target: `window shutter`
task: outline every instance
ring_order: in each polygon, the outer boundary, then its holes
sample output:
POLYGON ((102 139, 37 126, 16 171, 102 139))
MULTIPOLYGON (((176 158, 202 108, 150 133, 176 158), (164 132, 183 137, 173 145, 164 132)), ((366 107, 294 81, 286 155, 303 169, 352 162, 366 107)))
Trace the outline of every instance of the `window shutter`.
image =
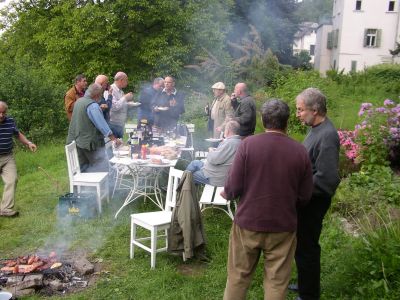
POLYGON ((367 35, 368 29, 365 29, 364 31, 364 35, 363 46, 366 47, 367 45, 367 35))
POLYGON ((334 32, 333 45, 333 47, 337 48, 338 46, 339 30, 340 29, 336 29, 334 32))
POLYGON ((381 43, 381 37, 382 31, 383 30, 379 29, 377 31, 376 39, 376 43, 375 47, 380 47, 381 43))
POLYGON ((333 43, 332 38, 333 32, 329 32, 327 36, 327 47, 328 49, 332 49, 332 41, 333 43))

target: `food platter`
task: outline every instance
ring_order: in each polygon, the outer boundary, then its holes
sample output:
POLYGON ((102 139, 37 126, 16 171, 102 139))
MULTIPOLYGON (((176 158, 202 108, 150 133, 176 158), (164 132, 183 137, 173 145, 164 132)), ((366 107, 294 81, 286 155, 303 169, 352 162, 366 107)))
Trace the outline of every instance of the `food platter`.
POLYGON ((169 110, 169 107, 159 107, 157 106, 154 108, 160 111, 165 111, 169 110))
POLYGON ((205 139, 206 141, 215 143, 216 142, 220 142, 224 139, 220 138, 209 138, 205 139))
POLYGON ((139 106, 142 104, 139 102, 127 102, 128 106, 135 107, 139 106))

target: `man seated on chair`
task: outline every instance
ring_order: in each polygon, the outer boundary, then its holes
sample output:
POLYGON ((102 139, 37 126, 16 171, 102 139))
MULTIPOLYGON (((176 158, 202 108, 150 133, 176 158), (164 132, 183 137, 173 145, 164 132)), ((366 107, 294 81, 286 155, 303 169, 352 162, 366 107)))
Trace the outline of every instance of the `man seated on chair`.
POLYGON ((240 125, 237 121, 231 120, 226 123, 224 132, 225 138, 217 148, 209 148, 209 153, 205 162, 198 160, 191 161, 186 170, 191 171, 193 175, 194 182, 200 184, 209 184, 215 186, 224 186, 225 180, 228 174, 230 166, 231 166, 237 149, 241 141, 241 139, 239 135, 240 125))
POLYGON ((84 96, 77 101, 74 107, 68 133, 67 144, 70 144, 75 139, 76 143, 79 163, 81 168, 81 172, 108 172, 108 161, 105 156, 104 141, 104 137, 107 137, 116 142, 117 145, 121 144, 121 140, 116 139, 104 118, 103 113, 98 103, 102 99, 103 90, 102 86, 96 83, 92 83, 89 87, 84 96))

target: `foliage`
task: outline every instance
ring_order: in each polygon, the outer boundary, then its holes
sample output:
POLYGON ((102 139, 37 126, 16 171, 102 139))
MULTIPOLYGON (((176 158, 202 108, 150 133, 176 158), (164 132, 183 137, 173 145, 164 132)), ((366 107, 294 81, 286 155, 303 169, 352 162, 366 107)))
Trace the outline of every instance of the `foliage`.
POLYGON ((400 257, 398 254, 400 251, 400 223, 397 215, 395 218, 389 211, 379 209, 371 213, 365 214, 362 220, 358 220, 357 223, 359 229, 359 238, 354 238, 339 236, 332 236, 328 243, 327 248, 329 259, 325 260, 327 270, 329 270, 323 283, 323 288, 329 293, 330 299, 397 299, 400 295, 400 283, 398 279, 400 275, 400 257))
POLYGON ((398 187, 400 183, 400 178, 394 174, 390 167, 375 165, 363 165, 358 172, 355 172, 343 179, 335 195, 333 203, 333 209, 339 212, 343 216, 358 216, 364 211, 369 211, 373 208, 386 206, 389 205, 400 205, 400 191, 398 187))
POLYGON ((303 50, 294 55, 292 65, 294 69, 307 70, 311 70, 312 68, 312 64, 310 63, 311 57, 308 51, 307 50, 303 50))
MULTIPOLYGON (((297 29, 298 21, 294 14, 296 7, 296 0, 286 0, 278 1, 270 0, 264 1, 250 0, 235 0, 236 4, 232 16, 231 14, 232 29, 229 36, 229 40, 236 43, 240 43, 241 38, 247 30, 249 24, 253 25, 260 34, 261 39, 264 49, 270 48, 278 58, 281 63, 285 64, 289 63, 292 55, 292 49, 293 37, 297 29)), ((232 52, 232 57, 237 58, 234 51, 232 52)))
POLYGON ((333 4, 333 0, 302 0, 304 1, 299 1, 298 6, 296 10, 296 15, 301 22, 314 22, 319 23, 325 19, 329 19, 332 15, 333 4))

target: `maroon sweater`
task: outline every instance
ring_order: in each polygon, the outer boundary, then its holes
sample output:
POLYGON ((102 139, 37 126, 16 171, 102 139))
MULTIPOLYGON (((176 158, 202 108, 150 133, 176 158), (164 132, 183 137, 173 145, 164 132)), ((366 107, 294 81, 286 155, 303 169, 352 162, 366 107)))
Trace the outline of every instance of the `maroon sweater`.
POLYGON ((224 189, 228 199, 240 198, 237 211, 235 215, 234 222, 242 228, 253 231, 270 232, 295 232, 297 227, 297 219, 296 206, 306 204, 309 200, 313 190, 312 167, 307 152, 303 145, 280 133, 269 132, 249 137, 242 141, 235 156, 234 161, 229 173, 224 189))

